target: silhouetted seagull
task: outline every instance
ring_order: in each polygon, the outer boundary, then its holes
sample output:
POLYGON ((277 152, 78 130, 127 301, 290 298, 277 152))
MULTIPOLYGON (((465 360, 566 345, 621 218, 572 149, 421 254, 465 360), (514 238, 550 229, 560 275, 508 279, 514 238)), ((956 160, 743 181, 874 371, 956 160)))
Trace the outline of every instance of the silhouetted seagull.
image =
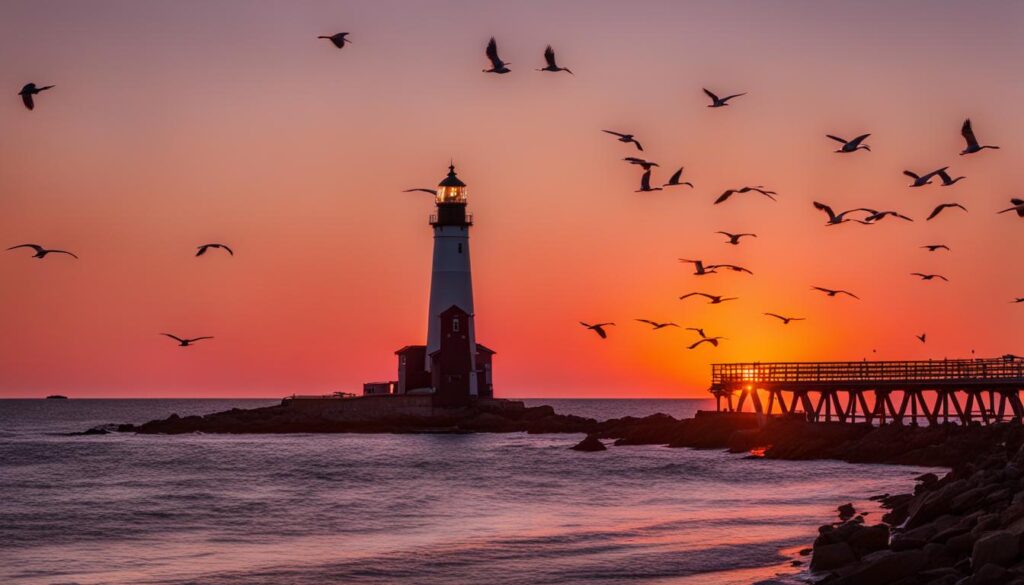
POLYGON ((706 267, 710 271, 714 272, 719 268, 737 272, 745 273, 753 275, 751 271, 743 267, 735 265, 729 264, 713 264, 706 267))
POLYGON ((573 74, 573 73, 570 69, 562 67, 558 67, 556 61, 555 54, 551 46, 549 45, 545 48, 544 57, 547 66, 537 71, 544 71, 555 72, 564 71, 573 74))
POLYGON ((730 95, 720 98, 717 95, 705 88, 702 88, 705 94, 712 100, 712 104, 706 106, 712 108, 723 107, 729 105, 727 102, 734 98, 746 95, 746 92, 730 95))
POLYGON ((944 203, 935 207, 931 213, 926 219, 926 221, 934 218, 940 214, 944 210, 950 208, 958 208, 963 210, 966 212, 967 210, 964 206, 958 203, 944 203))
POLYGON ((719 341, 728 339, 724 337, 716 336, 714 337, 703 337, 699 340, 688 346, 687 349, 692 350, 704 343, 708 343, 715 347, 719 346, 719 341))
POLYGON ((35 83, 28 83, 21 89, 19 93, 26 108, 30 110, 34 110, 34 100, 33 96, 43 91, 51 89, 56 86, 53 85, 37 87, 35 83))
POLYGON ((1024 297, 1015 297, 1015 299, 1010 303, 1024 303, 1024 297))
POLYGON ((886 217, 890 216, 905 220, 906 221, 913 221, 913 219, 906 216, 895 211, 889 210, 880 211, 874 210, 863 220, 868 223, 876 223, 886 217))
POLYGON ((859 149, 870 151, 870 146, 861 144, 871 134, 865 134, 858 136, 851 140, 847 140, 837 136, 828 134, 826 137, 844 144, 843 146, 834 152, 841 153, 849 153, 857 151, 859 149))
POLYGON ((723 192, 714 202, 716 205, 729 199, 733 195, 738 193, 742 194, 755 191, 765 196, 774 201, 776 201, 775 196, 777 193, 773 191, 767 190, 762 186, 758 186, 746 186, 736 189, 729 189, 723 192))
POLYGON ((782 320, 784 325, 788 325, 792 321, 799 321, 804 320, 807 318, 793 317, 786 317, 775 313, 766 312, 764 315, 776 318, 782 320))
POLYGON ((860 300, 858 296, 848 291, 840 289, 830 289, 822 287, 816 286, 811 286, 811 289, 823 292, 830 297, 835 297, 840 294, 844 294, 849 296, 855 299, 860 300))
POLYGON ((920 342, 925 343, 926 343, 927 334, 925 333, 921 333, 923 334, 915 335, 915 336, 920 342))
POLYGON ((739 299, 736 297, 725 297, 713 295, 701 292, 692 292, 679 297, 680 301, 693 296, 702 296, 710 300, 708 304, 719 304, 727 301, 739 299))
POLYGON ((746 236, 753 237, 757 237, 757 235, 753 233, 741 233, 735 234, 723 231, 714 232, 720 234, 727 236, 728 240, 726 243, 734 245, 739 245, 741 238, 746 236))
POLYGON ((491 37, 487 45, 485 52, 486 57, 491 61, 491 68, 482 71, 500 74, 509 73, 511 70, 507 67, 508 63, 503 62, 498 55, 496 41, 494 37, 491 37))
POLYGON ((653 330, 656 330, 667 327, 678 327, 680 326, 673 322, 667 322, 663 323, 650 320, 642 319, 636 319, 636 321, 644 323, 651 325, 653 330))
POLYGON ((685 168, 681 167, 672 175, 667 183, 663 185, 663 187, 678 186, 684 185, 689 186, 693 189, 693 184, 689 182, 681 182, 680 180, 684 169, 685 168))
POLYGON ((938 274, 927 274, 915 272, 909 274, 920 277, 923 281, 930 281, 937 278, 947 282, 950 280, 942 275, 938 274))
POLYGON ((652 170, 647 168, 644 172, 641 178, 641 183, 640 188, 635 192, 649 192, 653 191, 662 190, 661 187, 652 188, 650 184, 652 170))
POLYGON ((78 256, 68 251, 56 249, 48 249, 36 244, 21 244, 9 248, 6 250, 14 250, 20 248, 30 248, 36 251, 32 257, 40 259, 44 258, 49 254, 53 253, 58 254, 65 254, 78 259, 78 256))
POLYGON ((964 150, 960 152, 960 155, 972 154, 987 148, 990 149, 999 149, 999 146, 987 145, 981 146, 978 142, 973 131, 970 119, 969 118, 964 121, 961 129, 961 133, 966 142, 966 146, 964 150))
POLYGON ((622 160, 629 162, 631 164, 641 166, 645 170, 649 170, 653 167, 661 166, 657 163, 640 158, 636 157, 626 157, 622 160))
POLYGON ((639 151, 643 151, 643 147, 635 138, 633 134, 628 134, 620 133, 615 131, 607 130, 601 130, 604 132, 618 137, 618 141, 626 143, 633 143, 639 151))
POLYGON ((428 193, 435 196, 437 195, 437 190, 433 189, 425 188, 413 188, 404 190, 402 191, 406 193, 415 192, 421 192, 428 193))
POLYGON ((903 171, 903 174, 914 179, 914 181, 909 187, 920 187, 931 183, 931 179, 941 173, 945 172, 948 168, 948 166, 928 173, 924 175, 920 175, 908 170, 903 171))
POLYGON ((951 178, 949 174, 944 171, 937 173, 942 182, 942 186, 951 186, 961 180, 967 178, 964 176, 960 176, 955 178, 951 178))
POLYGON ((934 244, 930 245, 925 245, 920 248, 926 249, 930 252, 934 252, 941 249, 943 250, 950 251, 950 249, 947 245, 941 244, 934 244))
POLYGON ((596 324, 592 325, 582 322, 580 322, 581 325, 588 329, 593 331, 599 335, 603 339, 607 338, 607 334, 604 327, 609 326, 613 326, 616 324, 611 322, 601 323, 596 324))
POLYGON ((876 213, 876 210, 865 208, 858 208, 847 210, 837 214, 829 205, 815 201, 813 203, 814 208, 825 212, 829 218, 826 225, 837 225, 851 220, 844 217, 848 214, 856 212, 864 212, 870 214, 876 213))
POLYGON ((215 338, 211 336, 206 336, 188 339, 181 338, 169 333, 160 333, 163 335, 178 341, 180 347, 187 347, 191 345, 195 342, 200 340, 209 339, 215 338))
POLYGON ((335 47, 339 49, 343 48, 346 43, 352 43, 351 40, 346 38, 349 33, 347 32, 341 32, 333 35, 327 36, 318 36, 318 39, 326 39, 330 40, 335 47))
POLYGON ((1015 198, 1013 198, 1009 201, 1014 205, 1011 207, 998 212, 1000 214, 1009 212, 1014 211, 1020 217, 1024 217, 1024 200, 1015 198))
POLYGON ((208 243, 197 247, 198 249, 195 256, 201 256, 205 254, 209 248, 216 248, 223 249, 229 253, 232 257, 234 255, 233 250, 228 246, 223 244, 217 243, 208 243))
POLYGON ((689 259, 679 258, 678 261, 685 263, 692 263, 695 267, 695 271, 693 274, 698 276, 710 274, 714 274, 715 272, 710 266, 706 268, 701 260, 693 260, 689 259))
POLYGON ((698 333, 701 338, 705 338, 706 336, 703 328, 701 328, 687 327, 686 330, 690 331, 694 331, 698 333))

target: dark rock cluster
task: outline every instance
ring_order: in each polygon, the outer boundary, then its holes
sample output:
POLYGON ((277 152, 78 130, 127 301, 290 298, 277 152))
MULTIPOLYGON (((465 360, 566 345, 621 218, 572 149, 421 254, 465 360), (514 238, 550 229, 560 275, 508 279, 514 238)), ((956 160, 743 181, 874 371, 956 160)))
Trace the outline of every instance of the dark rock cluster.
POLYGON ((941 479, 931 473, 918 476, 914 494, 877 497, 889 511, 883 518, 884 524, 864 526, 860 516, 840 523, 823 526, 814 544, 811 569, 825 576, 819 583, 834 585, 878 584, 915 585, 979 585, 1024 584, 1024 452, 1019 443, 992 443, 987 450, 957 464, 951 472, 941 479))

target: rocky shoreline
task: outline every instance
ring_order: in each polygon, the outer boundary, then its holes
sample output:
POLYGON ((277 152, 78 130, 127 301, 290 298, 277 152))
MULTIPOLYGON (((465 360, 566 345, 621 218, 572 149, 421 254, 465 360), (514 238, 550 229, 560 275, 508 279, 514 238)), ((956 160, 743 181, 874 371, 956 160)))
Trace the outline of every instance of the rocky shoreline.
POLYGON ((926 427, 808 422, 799 417, 775 417, 760 428, 753 414, 700 412, 694 418, 680 420, 664 414, 599 421, 583 417, 557 414, 551 406, 528 407, 511 401, 496 401, 489 405, 439 411, 429 416, 381 416, 368 419, 352 418, 337 412, 294 409, 285 404, 249 410, 235 409, 203 416, 171 417, 138 425, 126 424, 88 430, 87 435, 116 431, 146 434, 219 433, 338 433, 509 432, 586 434, 586 438, 572 448, 582 452, 607 450, 606 440, 617 446, 652 445, 712 449, 717 447, 776 460, 836 459, 856 463, 877 463, 947 467, 953 470, 941 479, 930 473, 919 477, 914 493, 876 496, 887 511, 879 524, 870 525, 848 505, 840 506, 840 521, 822 526, 811 550, 811 579, 816 582, 843 585, 873 584, 990 585, 1024 582, 1024 426, 1014 423, 963 426, 950 424, 926 427))

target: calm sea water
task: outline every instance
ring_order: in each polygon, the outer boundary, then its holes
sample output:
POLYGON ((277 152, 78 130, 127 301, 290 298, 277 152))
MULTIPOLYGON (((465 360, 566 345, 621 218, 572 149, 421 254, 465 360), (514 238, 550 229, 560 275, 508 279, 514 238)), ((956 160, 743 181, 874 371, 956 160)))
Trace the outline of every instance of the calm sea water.
MULTIPOLYGON (((270 584, 309 585, 364 583, 528 585, 551 584, 735 584, 792 579, 794 551, 807 545, 838 504, 885 492, 906 491, 921 468, 817 462, 764 461, 721 452, 647 446, 613 448, 597 454, 568 451, 581 435, 442 435, 140 436, 129 434, 70 436, 60 434, 110 422, 141 422, 173 413, 194 414, 274 403, 266 400, 0 400, 0 584, 270 584)), ((603 418, 659 412, 686 417, 708 402, 687 400, 531 400, 531 404, 550 403, 560 412, 603 418)))

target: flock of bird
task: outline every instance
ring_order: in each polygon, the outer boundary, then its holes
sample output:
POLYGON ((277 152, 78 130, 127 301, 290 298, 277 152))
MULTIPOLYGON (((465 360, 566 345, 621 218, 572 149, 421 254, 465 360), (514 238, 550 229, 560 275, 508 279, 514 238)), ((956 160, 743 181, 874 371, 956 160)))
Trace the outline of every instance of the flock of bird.
MULTIPOLYGON (((871 226, 889 217, 912 223, 912 218, 896 210, 863 207, 837 211, 824 202, 812 201, 813 207, 827 215, 826 226, 833 226, 850 222, 871 226)), ((690 182, 680 182, 683 171, 681 166, 662 187, 651 187, 652 171, 659 163, 629 155, 623 161, 643 168, 638 192, 658 191, 665 187, 684 185, 694 187, 690 182)), ((950 187, 965 179, 965 176, 951 176, 946 166, 923 174, 907 170, 902 173, 913 180, 909 187, 918 188, 931 184, 937 179, 942 187, 950 187)), ((680 258, 679 262, 693 265, 693 276, 703 277, 723 270, 754 275, 749 269, 732 264, 708 263, 700 259, 680 258)), ((739 194, 757 194, 776 202, 778 193, 762 185, 748 185, 724 190, 712 203, 715 205, 723 204, 739 194)), ((848 155, 862 150, 870 153, 871 147, 865 142, 872 134, 864 133, 849 140, 831 133, 824 136, 841 144, 834 152, 848 155)), ((960 155, 971 155, 986 149, 999 149, 999 146, 979 143, 970 120, 966 118, 961 127, 961 134, 966 144, 960 155)), ((695 331, 700 338, 686 347, 692 350, 706 343, 716 348, 725 337, 706 335, 702 328, 686 327, 686 331, 695 331)), ((955 201, 940 204, 934 207, 924 220, 929 222, 948 210, 968 211, 964 205, 955 201)), ((729 105, 729 100, 746 95, 745 91, 721 97, 704 87, 704 92, 711 101, 708 107, 717 108, 729 105)), ((643 146, 634 134, 612 130, 601 130, 643 153, 643 146)), ((693 297, 704 297, 712 306, 739 298, 700 292, 691 292, 678 297, 683 300, 693 297)), ((581 326, 595 333, 602 339, 608 339, 608 327, 615 326, 615 322, 588 323, 580 321, 581 326)), ((856 300, 861 298, 848 290, 812 286, 811 289, 832 297, 844 295, 856 300)), ((736 246, 740 245, 743 238, 756 238, 757 234, 716 231, 727 238, 725 243, 736 246)), ((806 320, 805 317, 788 316, 773 312, 763 312, 764 316, 777 320, 783 325, 806 320)), ((1012 198, 1010 207, 996 212, 1000 214, 1013 212, 1024 218, 1024 200, 1012 198)), ((909 274, 923 281, 950 281, 945 275, 914 272, 909 274)), ((634 320, 652 326, 654 330, 681 326, 673 322, 661 322, 645 319, 634 320)), ((920 246, 929 252, 950 251, 949 245, 939 243, 920 246)), ((914 335, 922 344, 927 342, 927 334, 922 333, 914 335)), ((1024 298, 1015 298, 1012 303, 1024 303, 1024 298)))
MULTIPOLYGON (((815 201, 813 207, 827 215, 826 226, 832 226, 850 222, 871 225, 890 217, 906 221, 914 221, 910 217, 894 210, 880 210, 863 207, 837 212, 827 204, 815 201)), ((638 192, 651 192, 673 187, 694 187, 693 183, 681 180, 685 167, 679 167, 662 186, 652 186, 652 171, 660 164, 635 156, 626 156, 623 161, 643 168, 638 192)), ((909 187, 918 188, 932 184, 937 177, 942 187, 950 187, 967 177, 951 177, 946 166, 923 174, 907 170, 902 173, 913 180, 909 187)), ((702 260, 679 258, 680 262, 694 265, 694 276, 708 276, 722 270, 754 275, 749 269, 734 264, 706 263, 702 260)), ((762 185, 749 185, 727 189, 715 198, 713 205, 725 203, 738 195, 756 193, 775 202, 778 194, 762 185)), ((850 154, 863 150, 870 152, 872 148, 864 142, 872 135, 868 132, 848 140, 829 133, 825 137, 841 144, 835 153, 850 154)), ((997 145, 981 144, 974 133, 970 119, 965 119, 960 131, 966 144, 960 155, 971 155, 986 149, 1000 149, 997 145)), ((491 66, 482 72, 504 75, 511 72, 510 64, 499 57, 496 39, 491 37, 485 48, 485 55, 491 66)), ((56 87, 52 85, 39 86, 35 83, 26 83, 18 93, 25 107, 30 111, 36 108, 36 96, 56 87)), ((27 248, 34 251, 33 258, 43 259, 52 254, 62 254, 78 259, 71 251, 47 248, 34 242, 11 246, 8 250, 27 248)), ((692 350, 706 343, 716 348, 725 337, 706 335, 703 328, 687 327, 683 329, 697 333, 698 339, 686 347, 692 350)), ((536 71, 573 73, 569 68, 559 66, 553 48, 548 44, 543 54, 545 66, 536 71)), ((703 92, 710 99, 709 108, 729 107, 730 101, 748 94, 743 92, 721 96, 703 87, 703 92)), ((644 147, 634 134, 610 130, 601 130, 642 153, 644 147)), ((716 305, 738 298, 699 292, 691 292, 678 297, 683 300, 693 297, 704 297, 709 304, 716 305)), ((321 35, 316 38, 328 40, 339 50, 352 43, 348 31, 329 35, 321 35)), ((925 219, 930 221, 946 210, 955 209, 967 212, 967 208, 957 201, 937 205, 925 219)), ((602 339, 608 338, 607 327, 615 326, 614 322, 587 323, 580 322, 581 326, 595 333, 602 339)), ((744 238, 757 238, 757 234, 716 231, 727 238, 726 244, 739 246, 744 238)), ((221 249, 233 256, 233 249, 222 243, 206 243, 198 246, 195 256, 200 258, 211 249, 221 249)), ((858 296, 847 290, 813 286, 810 288, 833 298, 843 294, 859 301, 858 296)), ((168 333, 160 333, 186 348, 198 341, 214 338, 210 336, 184 338, 168 333)), ((1014 213, 1024 219, 1024 199, 1012 198, 1011 206, 997 213, 1014 213)), ((655 330, 681 326, 673 322, 661 322, 645 319, 635 319, 655 330)), ((784 325, 806 319, 765 311, 764 316, 779 320, 784 325)), ((945 275, 916 272, 910 274, 926 281, 949 281, 945 275)), ((931 252, 951 250, 946 244, 929 244, 921 247, 931 252)), ((436 189, 414 188, 405 192, 424 192, 436 195, 436 189)), ((926 342, 927 334, 915 335, 922 343, 926 342)), ((1010 302, 1024 303, 1024 296, 1010 302)))

